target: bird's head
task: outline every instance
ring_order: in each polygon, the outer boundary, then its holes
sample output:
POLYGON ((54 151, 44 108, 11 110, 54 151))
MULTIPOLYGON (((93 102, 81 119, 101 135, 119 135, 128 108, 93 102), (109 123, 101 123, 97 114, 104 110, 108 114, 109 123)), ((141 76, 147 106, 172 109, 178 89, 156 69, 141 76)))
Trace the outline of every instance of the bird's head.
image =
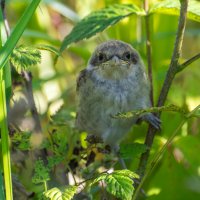
POLYGON ((89 61, 89 63, 88 68, 91 69, 95 70, 95 73, 102 78, 108 79, 112 79, 116 80, 124 78, 128 76, 133 70, 138 68, 138 65, 140 68, 141 63, 139 55, 135 49, 134 49, 128 44, 124 42, 117 40, 111 40, 101 44, 96 48, 89 61))

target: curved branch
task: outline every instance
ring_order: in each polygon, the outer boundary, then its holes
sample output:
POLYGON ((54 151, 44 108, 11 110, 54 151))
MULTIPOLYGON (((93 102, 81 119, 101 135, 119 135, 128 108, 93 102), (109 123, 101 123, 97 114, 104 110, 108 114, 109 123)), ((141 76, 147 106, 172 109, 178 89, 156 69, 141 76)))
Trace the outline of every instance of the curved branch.
POLYGON ((178 66, 176 74, 177 73, 178 73, 185 69, 185 68, 200 58, 200 53, 196 55, 186 61, 178 66))

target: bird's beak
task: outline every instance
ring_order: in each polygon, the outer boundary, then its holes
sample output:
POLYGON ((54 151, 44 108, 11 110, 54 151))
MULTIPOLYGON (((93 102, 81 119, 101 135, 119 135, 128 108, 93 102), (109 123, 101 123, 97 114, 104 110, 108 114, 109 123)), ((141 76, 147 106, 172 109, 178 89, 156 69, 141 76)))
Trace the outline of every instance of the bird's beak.
POLYGON ((113 56, 110 61, 110 64, 114 66, 119 65, 120 64, 120 60, 117 56, 113 56))

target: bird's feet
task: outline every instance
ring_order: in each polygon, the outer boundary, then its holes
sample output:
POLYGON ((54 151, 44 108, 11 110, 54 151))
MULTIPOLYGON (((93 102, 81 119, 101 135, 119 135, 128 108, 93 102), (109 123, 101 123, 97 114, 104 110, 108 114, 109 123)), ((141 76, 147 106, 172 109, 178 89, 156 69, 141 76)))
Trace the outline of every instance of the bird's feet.
POLYGON ((154 127, 155 129, 160 130, 161 128, 161 121, 158 117, 151 113, 147 113, 149 114, 146 114, 140 118, 142 118, 142 120, 146 121, 154 127))

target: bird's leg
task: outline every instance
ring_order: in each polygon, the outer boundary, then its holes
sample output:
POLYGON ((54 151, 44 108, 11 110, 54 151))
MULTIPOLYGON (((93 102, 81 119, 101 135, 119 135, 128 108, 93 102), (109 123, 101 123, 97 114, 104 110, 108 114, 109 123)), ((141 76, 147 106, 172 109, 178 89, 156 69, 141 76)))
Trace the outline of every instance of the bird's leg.
POLYGON ((141 121, 143 120, 147 122, 152 125, 155 129, 160 130, 161 128, 161 120, 153 114, 152 113, 148 113, 143 115, 137 120, 137 122, 135 123, 140 124, 141 121))

